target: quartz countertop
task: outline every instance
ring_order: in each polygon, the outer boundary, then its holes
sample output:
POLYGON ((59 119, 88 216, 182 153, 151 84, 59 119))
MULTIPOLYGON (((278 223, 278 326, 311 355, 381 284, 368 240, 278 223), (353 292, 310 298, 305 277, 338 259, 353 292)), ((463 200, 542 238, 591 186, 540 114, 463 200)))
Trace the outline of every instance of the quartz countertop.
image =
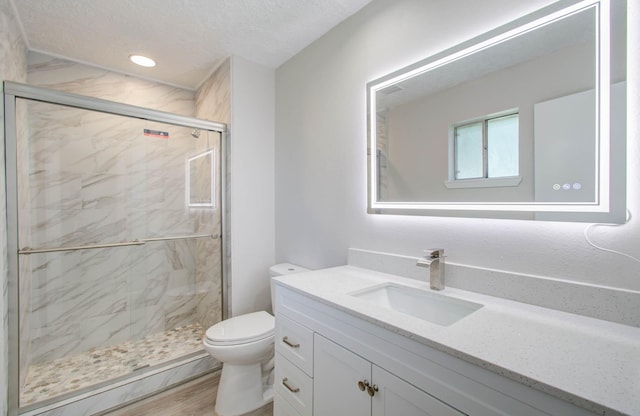
POLYGON ((392 310, 376 306, 349 293, 387 282, 429 290, 429 283, 351 266, 341 266, 333 268, 279 277, 275 279, 277 283, 355 316, 434 348, 602 415, 640 415, 640 328, 623 325, 452 288, 437 292, 444 295, 483 304, 482 308, 449 326, 442 326, 392 310))

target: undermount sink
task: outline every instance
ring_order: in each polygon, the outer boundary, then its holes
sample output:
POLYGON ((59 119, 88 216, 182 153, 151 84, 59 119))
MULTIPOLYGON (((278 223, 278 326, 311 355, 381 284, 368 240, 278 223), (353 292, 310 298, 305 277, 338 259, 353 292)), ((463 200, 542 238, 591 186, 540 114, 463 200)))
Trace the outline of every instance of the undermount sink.
POLYGON ((384 284, 375 286, 350 293, 350 295, 369 302, 378 306, 399 312, 443 326, 448 326, 483 307, 484 305, 446 296, 417 288, 390 283, 384 284))

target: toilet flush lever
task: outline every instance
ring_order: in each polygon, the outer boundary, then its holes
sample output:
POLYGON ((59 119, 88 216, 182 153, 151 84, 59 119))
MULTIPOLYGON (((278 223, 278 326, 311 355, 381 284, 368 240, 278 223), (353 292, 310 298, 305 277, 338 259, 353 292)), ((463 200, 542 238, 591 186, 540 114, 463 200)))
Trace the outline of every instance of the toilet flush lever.
POLYGON ((289 346, 289 347, 294 348, 299 348, 300 346, 300 344, 298 343, 293 343, 290 341, 289 341, 287 336, 286 336, 282 338, 282 342, 289 346))

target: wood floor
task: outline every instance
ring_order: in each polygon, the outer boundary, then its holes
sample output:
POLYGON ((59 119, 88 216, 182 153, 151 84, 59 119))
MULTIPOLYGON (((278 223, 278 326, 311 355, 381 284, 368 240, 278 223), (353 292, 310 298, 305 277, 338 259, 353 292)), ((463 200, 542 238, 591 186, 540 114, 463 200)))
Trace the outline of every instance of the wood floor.
MULTIPOLYGON (((185 384, 106 414, 102 416, 217 416, 214 408, 220 372, 218 371, 208 375, 204 376, 185 384)), ((253 412, 245 414, 245 416, 273 416, 273 405, 269 404, 253 412)))

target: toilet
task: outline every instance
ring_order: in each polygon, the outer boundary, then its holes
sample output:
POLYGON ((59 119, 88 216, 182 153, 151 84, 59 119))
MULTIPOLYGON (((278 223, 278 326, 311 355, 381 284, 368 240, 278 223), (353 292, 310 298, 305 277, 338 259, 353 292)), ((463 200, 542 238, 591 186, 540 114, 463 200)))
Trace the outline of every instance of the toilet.
MULTIPOLYGON (((205 350, 214 358, 223 364, 216 401, 215 410, 219 416, 237 416, 254 410, 272 401, 273 397, 274 339, 275 321, 274 316, 264 310, 233 317, 222 321, 212 326, 207 330, 203 342, 205 350)), ((287 263, 283 263, 270 267, 269 272, 271 278, 278 276, 309 271, 305 268, 287 263)), ((274 285, 271 283, 271 297, 274 302, 274 285)))

